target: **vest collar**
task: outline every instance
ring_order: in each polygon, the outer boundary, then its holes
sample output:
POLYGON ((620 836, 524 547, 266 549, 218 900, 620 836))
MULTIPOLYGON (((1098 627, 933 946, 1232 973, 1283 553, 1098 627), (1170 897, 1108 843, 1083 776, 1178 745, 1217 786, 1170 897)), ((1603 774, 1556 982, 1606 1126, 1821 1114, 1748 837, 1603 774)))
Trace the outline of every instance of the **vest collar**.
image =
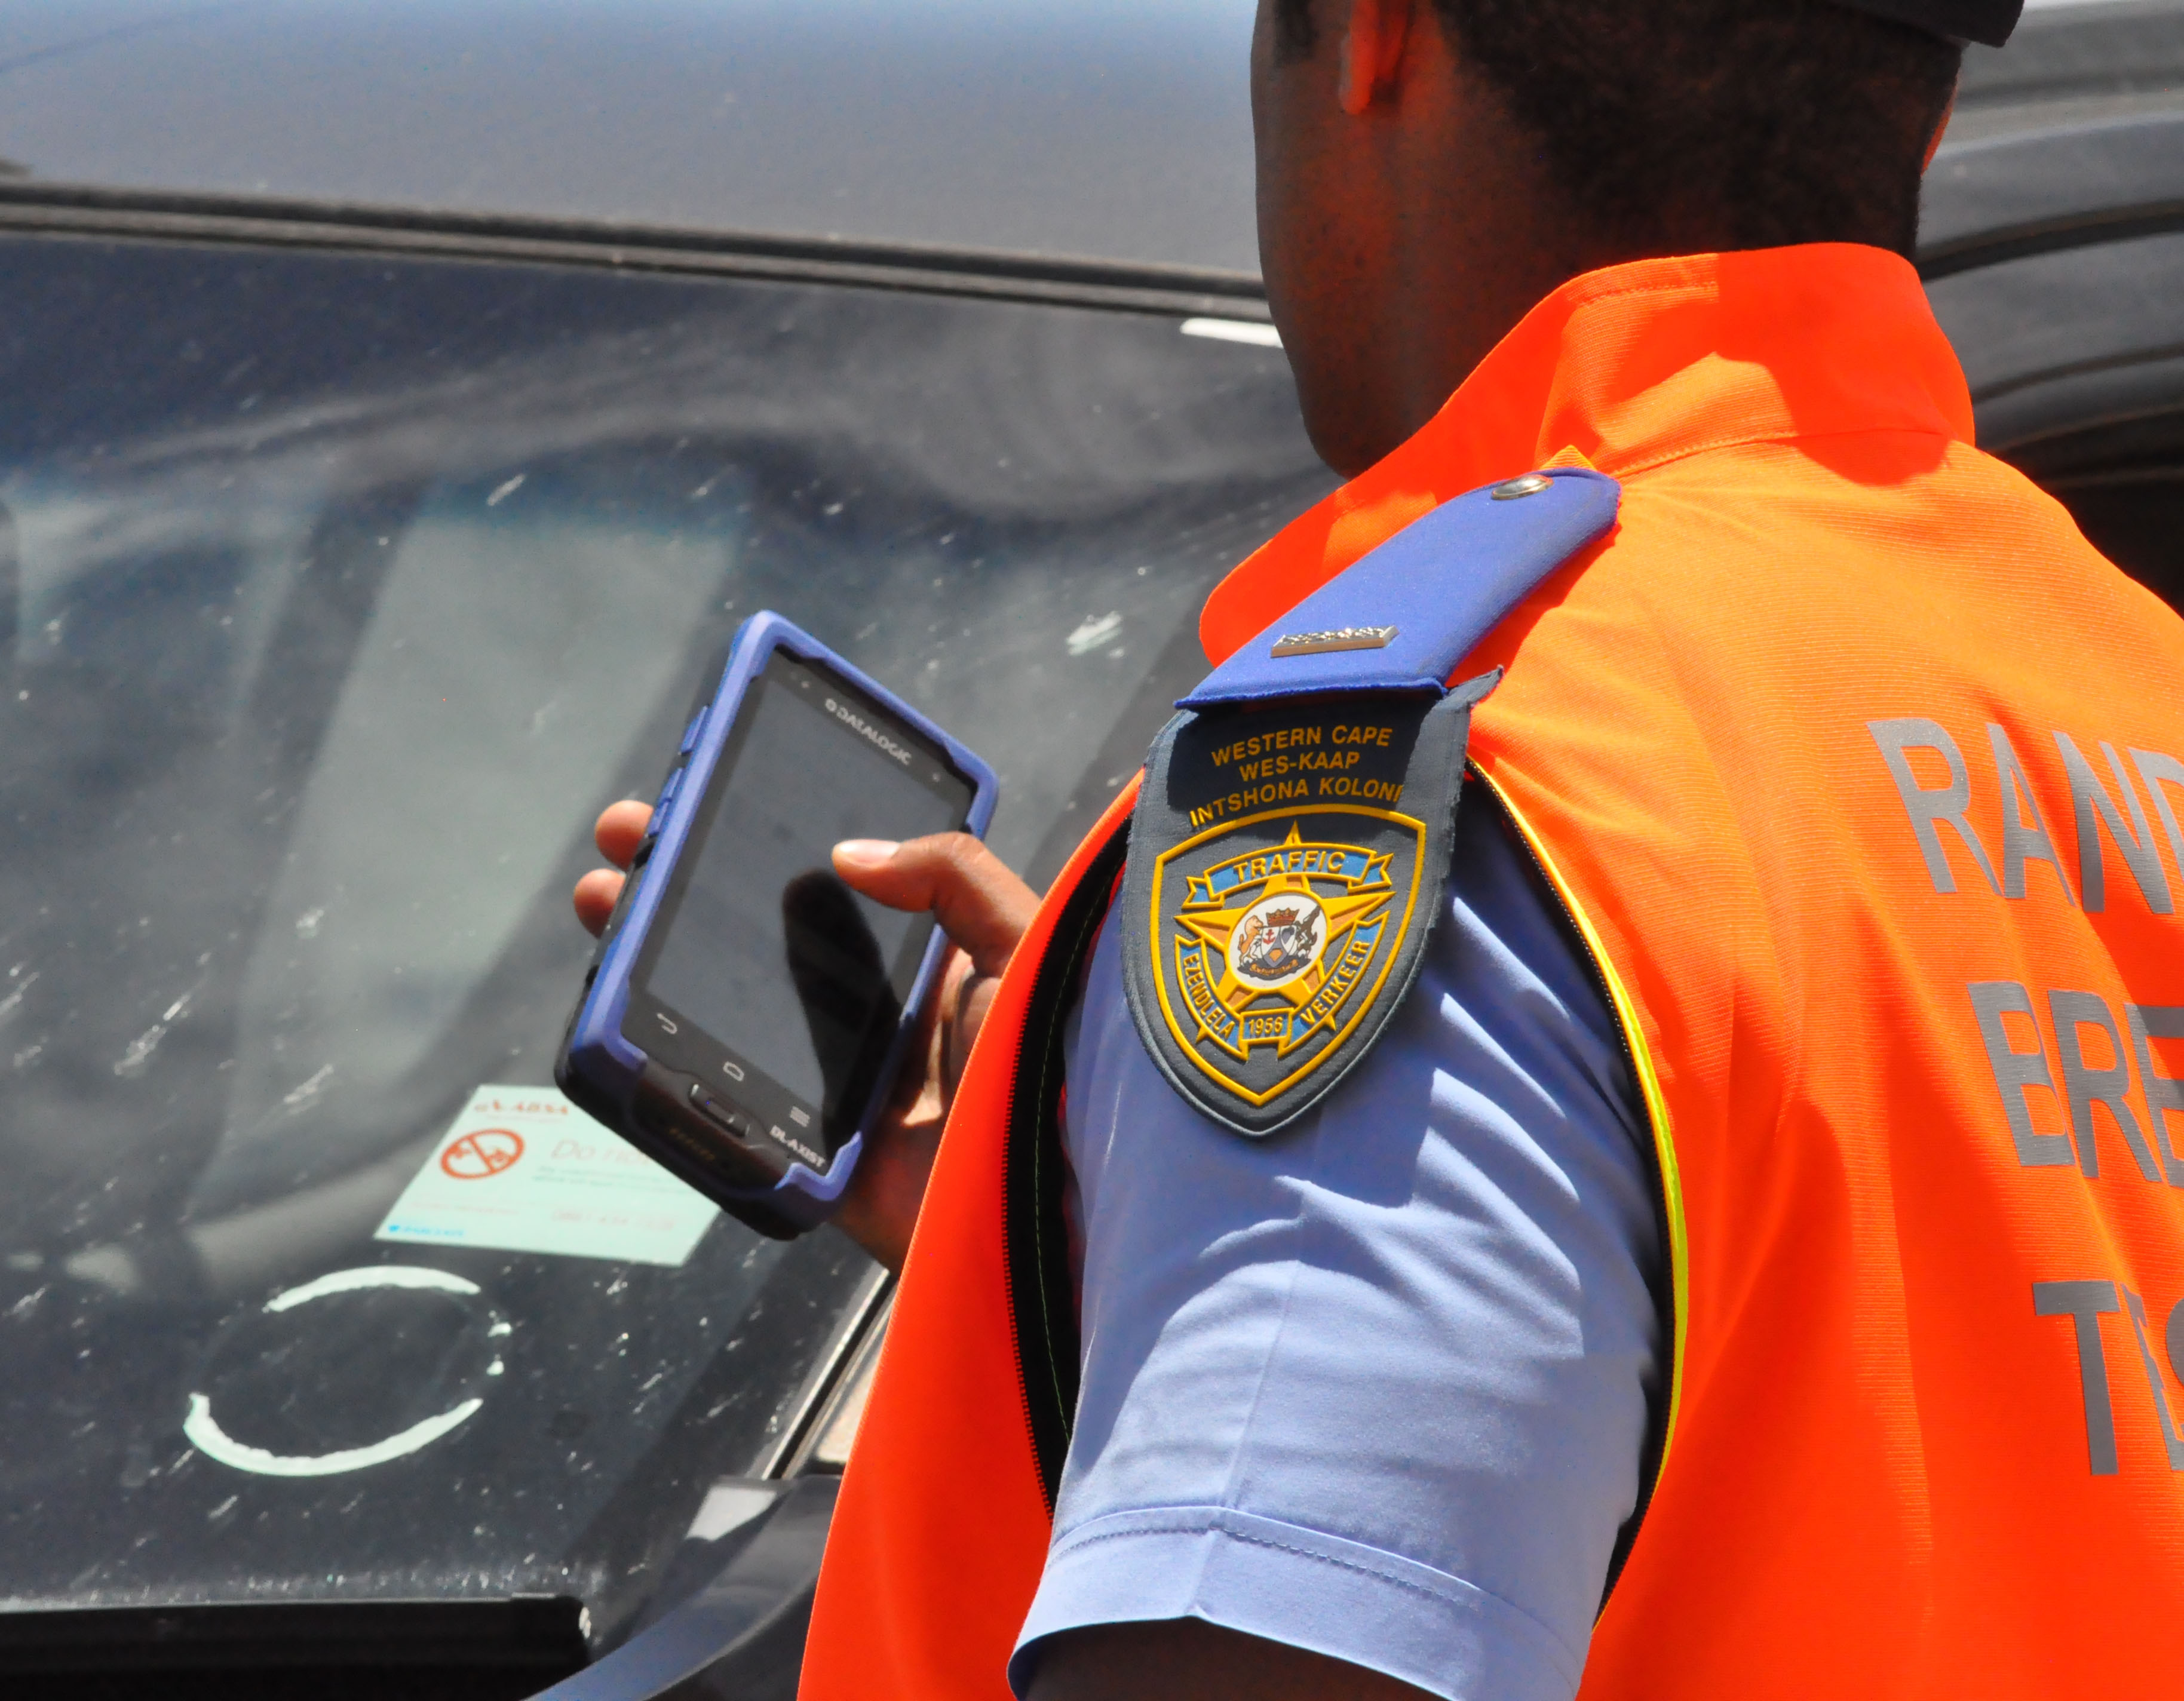
POLYGON ((1561 286, 1522 320, 1411 440, 1300 516, 1235 569, 1211 595, 1201 620, 1201 642, 1215 665, 1285 611, 1410 522, 1462 492, 1551 463, 1589 464, 1618 479, 1706 450, 1741 443, 1808 440, 1848 432, 1899 430, 1971 442, 1973 414, 1964 375, 1908 262, 1881 249, 1847 244, 1818 245, 1635 262, 1586 274, 1561 286))

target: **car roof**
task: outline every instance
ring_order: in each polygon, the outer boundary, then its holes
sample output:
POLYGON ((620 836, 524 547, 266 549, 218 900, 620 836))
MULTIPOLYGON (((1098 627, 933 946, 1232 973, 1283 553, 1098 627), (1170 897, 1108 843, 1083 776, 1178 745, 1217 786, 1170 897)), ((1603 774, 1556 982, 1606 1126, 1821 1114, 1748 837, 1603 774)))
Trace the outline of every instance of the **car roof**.
POLYGON ((0 0, 0 168, 25 183, 811 237, 1256 272, 1247 70, 1251 0, 0 0))
MULTIPOLYGON (((165 231, 234 236, 203 215, 243 212, 254 230, 334 213, 349 227, 438 222, 456 247, 513 235, 543 258, 558 228, 591 243, 622 237, 671 266, 676 242, 732 236, 854 248, 866 260, 906 248, 961 258, 1005 255, 1157 270, 1251 313, 1257 281, 1246 60, 1254 0, 0 0, 0 198, 35 206, 104 197, 109 207, 166 212, 165 231)), ((2009 49, 1971 49, 1958 114, 1928 192, 1922 259, 1947 267, 1991 238, 2098 202, 2142 203, 2184 174, 2184 0, 2033 0, 2009 49)))
POLYGON ((2051 4, 2030 13, 2007 50, 1970 49, 1949 132, 1925 183, 1919 263, 1930 280, 2030 253, 2120 239, 2171 229, 2184 192, 2184 0, 2106 0, 2106 3, 2051 4))

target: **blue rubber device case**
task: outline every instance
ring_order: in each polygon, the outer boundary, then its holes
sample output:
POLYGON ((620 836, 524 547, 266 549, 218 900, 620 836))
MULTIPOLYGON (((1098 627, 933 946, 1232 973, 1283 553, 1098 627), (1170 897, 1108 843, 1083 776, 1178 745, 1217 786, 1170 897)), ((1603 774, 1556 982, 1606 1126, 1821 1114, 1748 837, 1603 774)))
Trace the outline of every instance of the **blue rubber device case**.
MULTIPOLYGON (((660 793, 648 832, 597 953, 554 1066, 557 1082, 575 1103, 741 1220, 775 1238, 792 1238, 830 1217, 852 1176, 873 1115, 885 1100, 938 976, 946 940, 928 918, 916 925, 930 931, 870 1091, 860 1094, 852 1131, 827 1151, 749 1106, 743 1089, 680 1057, 655 1054, 694 1041, 633 1041, 627 1031, 640 966, 660 954, 646 948, 696 829, 753 690, 777 654, 835 680, 925 742, 971 792, 961 830, 983 838, 996 803, 999 781, 988 764, 933 721, 778 614, 762 611, 744 622, 732 642, 722 673, 691 720, 660 793)), ((887 749, 878 729, 852 720, 853 729, 887 749)), ((674 1031, 656 1005, 647 1004, 653 1022, 674 1031)), ((698 1030, 695 1039, 730 1048, 698 1030)), ((736 1063, 719 1065, 741 1082, 736 1063)))

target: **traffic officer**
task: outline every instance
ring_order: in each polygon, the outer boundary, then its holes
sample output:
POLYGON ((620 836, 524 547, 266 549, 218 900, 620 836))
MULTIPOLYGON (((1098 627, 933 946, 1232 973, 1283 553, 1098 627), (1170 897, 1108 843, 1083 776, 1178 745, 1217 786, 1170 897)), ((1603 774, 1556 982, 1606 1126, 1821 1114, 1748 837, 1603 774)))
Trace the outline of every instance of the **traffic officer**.
MULTIPOLYGON (((1253 62, 1264 271, 1316 445, 1351 481, 1241 565, 1210 599, 1201 629, 1214 668, 1043 901, 966 839, 840 847, 843 877, 886 903, 934 909, 962 951, 924 1073, 878 1147, 844 1221, 904 1277, 831 1539, 804 1671, 805 1697, 1644 1697, 2143 1695, 2172 1684, 2184 1652, 2184 625, 2087 547, 2059 506, 1975 447, 1966 387, 1909 265, 1920 172, 1947 113, 1963 39, 2003 40, 2016 0, 1263 0, 1253 62)), ((622 860, 644 817, 623 808, 602 821, 602 848, 622 860)), ((595 920, 616 883, 602 873, 579 892, 595 920)))

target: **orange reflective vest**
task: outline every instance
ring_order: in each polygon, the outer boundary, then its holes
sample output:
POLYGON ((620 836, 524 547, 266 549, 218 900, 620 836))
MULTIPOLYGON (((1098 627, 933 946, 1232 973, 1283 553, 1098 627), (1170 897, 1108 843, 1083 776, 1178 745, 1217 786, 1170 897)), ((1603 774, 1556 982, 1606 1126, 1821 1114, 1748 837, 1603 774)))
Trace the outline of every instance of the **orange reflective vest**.
MULTIPOLYGON (((1631 1049, 1658 1146, 1674 1292, 1664 1442, 1637 1535, 1597 1624, 1581 1692, 1586 1698, 2143 1696, 2170 1690, 2184 1659, 2184 623, 2093 553, 2060 507, 1974 447, 1964 381, 1906 264, 1873 249, 1820 247, 1636 264, 1576 280, 1534 311, 1412 442, 1291 525, 1216 592, 1201 629, 1217 659, 1406 522, 1463 490, 1541 464, 1588 463, 1623 481, 1619 529, 1540 583, 1457 671, 1507 670, 1473 720, 1471 762, 1527 837, 1597 960, 1631 1049)), ((1066 1252, 1055 1242, 1060 1024, 1119 868, 1126 794, 1058 879, 1000 990, 951 1117, 836 1518, 805 1659, 805 1696, 994 1697, 1042 1566, 1073 1385, 1066 1252)))

